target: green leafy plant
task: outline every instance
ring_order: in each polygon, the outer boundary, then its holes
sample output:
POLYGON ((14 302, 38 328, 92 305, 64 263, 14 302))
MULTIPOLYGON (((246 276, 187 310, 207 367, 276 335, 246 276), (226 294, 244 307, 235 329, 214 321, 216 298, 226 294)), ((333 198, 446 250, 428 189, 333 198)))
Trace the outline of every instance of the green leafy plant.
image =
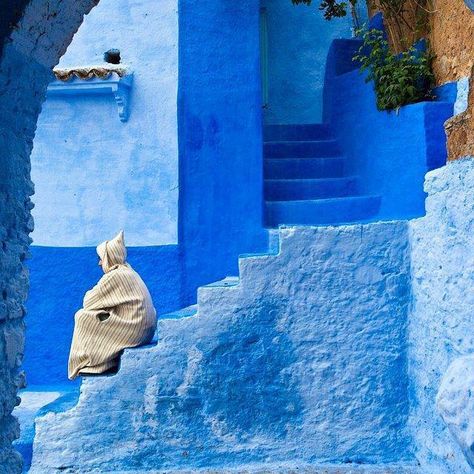
MULTIPOLYGON (((324 19, 329 20, 339 17, 343 17, 347 15, 347 4, 345 1, 331 0, 322 0, 320 4, 319 9, 324 12, 324 19)), ((313 0, 292 0, 292 4, 300 4, 311 5, 313 0)), ((355 5, 356 0, 350 0, 350 3, 355 5)))
POLYGON ((361 71, 367 71, 366 83, 373 80, 377 99, 377 106, 379 110, 396 110, 405 105, 431 99, 431 91, 434 80, 431 64, 433 57, 428 50, 420 51, 413 46, 398 54, 391 51, 390 46, 382 31, 375 29, 366 29, 358 32, 364 42, 353 59, 359 62, 361 71))

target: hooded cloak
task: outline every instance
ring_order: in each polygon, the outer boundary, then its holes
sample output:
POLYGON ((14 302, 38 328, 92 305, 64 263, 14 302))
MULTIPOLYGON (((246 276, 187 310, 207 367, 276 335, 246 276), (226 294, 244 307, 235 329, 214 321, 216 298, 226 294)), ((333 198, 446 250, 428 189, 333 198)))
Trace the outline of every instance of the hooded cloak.
POLYGON ((127 254, 124 239, 123 230, 112 240, 104 242, 97 247, 97 252, 101 260, 104 274, 95 287, 85 293, 83 308, 76 313, 74 331, 68 366, 69 379, 74 379, 82 372, 90 374, 99 374, 117 366, 123 349, 149 343, 153 337, 156 327, 156 314, 149 291, 141 278, 126 261, 127 254))

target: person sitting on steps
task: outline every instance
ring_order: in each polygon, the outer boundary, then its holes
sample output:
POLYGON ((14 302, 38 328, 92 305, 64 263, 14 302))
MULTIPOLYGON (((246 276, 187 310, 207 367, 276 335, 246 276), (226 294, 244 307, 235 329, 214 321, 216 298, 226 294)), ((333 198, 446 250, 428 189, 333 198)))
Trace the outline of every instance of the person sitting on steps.
POLYGON ((109 373, 117 370, 121 354, 124 349, 139 346, 151 342, 156 329, 157 322, 156 313, 149 291, 141 278, 126 261, 127 252, 124 242, 124 234, 122 230, 114 239, 102 243, 96 248, 104 274, 95 287, 86 292, 82 308, 75 315, 75 324, 68 366, 68 377, 72 380, 81 375, 93 375, 109 373))

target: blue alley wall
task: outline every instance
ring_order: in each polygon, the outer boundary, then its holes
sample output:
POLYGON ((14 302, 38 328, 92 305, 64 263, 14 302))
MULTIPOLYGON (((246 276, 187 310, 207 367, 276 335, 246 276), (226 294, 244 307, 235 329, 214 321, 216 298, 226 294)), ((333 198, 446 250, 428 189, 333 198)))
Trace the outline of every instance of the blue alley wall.
MULTIPOLYGON (((27 303, 27 333, 24 364, 29 385, 47 385, 64 383, 67 379, 67 363, 74 322, 74 314, 81 307, 84 293, 91 288, 103 274, 98 264, 98 258, 94 247, 70 248, 38 247, 33 245, 31 259, 29 263, 31 289, 27 303)), ((179 308, 181 287, 180 278, 180 263, 178 247, 174 245, 154 247, 129 247, 129 262, 140 274, 149 288, 159 315, 179 308)))
POLYGON ((293 5, 290 0, 261 0, 263 37, 262 51, 264 80, 267 84, 265 119, 267 123, 295 124, 320 122, 322 115, 324 78, 327 52, 334 38, 349 38, 351 34, 352 20, 350 15, 330 21, 325 20, 323 14, 314 3, 310 6, 302 5, 293 5))
POLYGON ((382 200, 378 219, 395 219, 417 217, 424 214, 425 194, 423 190, 423 183, 426 172, 444 165, 446 161, 446 153, 444 123, 453 113, 454 97, 449 87, 440 94, 440 100, 433 102, 423 102, 403 107, 397 112, 381 112, 377 110, 373 83, 365 83, 365 76, 355 69, 356 65, 352 60, 353 55, 360 45, 359 40, 335 40, 329 50, 325 84, 324 113, 324 121, 329 122, 342 148, 348 159, 349 173, 360 176, 362 194, 381 195, 382 200))
POLYGON ((195 290, 198 285, 237 273, 237 257, 239 253, 264 250, 266 246, 262 224, 262 128, 259 47, 259 3, 254 0, 231 2, 223 0, 180 0, 179 29, 180 33, 178 113, 180 158, 179 240, 184 256, 184 284, 187 292, 186 303, 195 301, 195 290))
POLYGON ((133 246, 168 245, 177 243, 178 195, 177 91, 178 73, 178 23, 177 0, 150 1, 146 0, 101 0, 85 19, 60 62, 62 68, 104 64, 103 53, 111 48, 118 48, 121 53, 121 65, 133 73, 129 120, 124 123, 120 121, 113 95, 88 95, 48 96, 40 115, 31 158, 32 166, 32 178, 35 185, 34 208, 35 229, 32 237, 36 245, 70 247, 92 246, 116 234, 121 228, 125 229, 126 243, 133 246))

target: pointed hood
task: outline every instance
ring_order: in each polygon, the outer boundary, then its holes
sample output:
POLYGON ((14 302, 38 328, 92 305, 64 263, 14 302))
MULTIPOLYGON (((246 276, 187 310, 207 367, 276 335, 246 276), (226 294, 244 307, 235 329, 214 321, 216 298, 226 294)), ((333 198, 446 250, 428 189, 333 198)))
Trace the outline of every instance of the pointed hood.
POLYGON ((102 267, 105 273, 109 272, 111 270, 118 265, 122 265, 126 263, 127 252, 124 241, 124 233, 122 229, 114 239, 106 241, 97 246, 97 252, 102 262, 102 267))

